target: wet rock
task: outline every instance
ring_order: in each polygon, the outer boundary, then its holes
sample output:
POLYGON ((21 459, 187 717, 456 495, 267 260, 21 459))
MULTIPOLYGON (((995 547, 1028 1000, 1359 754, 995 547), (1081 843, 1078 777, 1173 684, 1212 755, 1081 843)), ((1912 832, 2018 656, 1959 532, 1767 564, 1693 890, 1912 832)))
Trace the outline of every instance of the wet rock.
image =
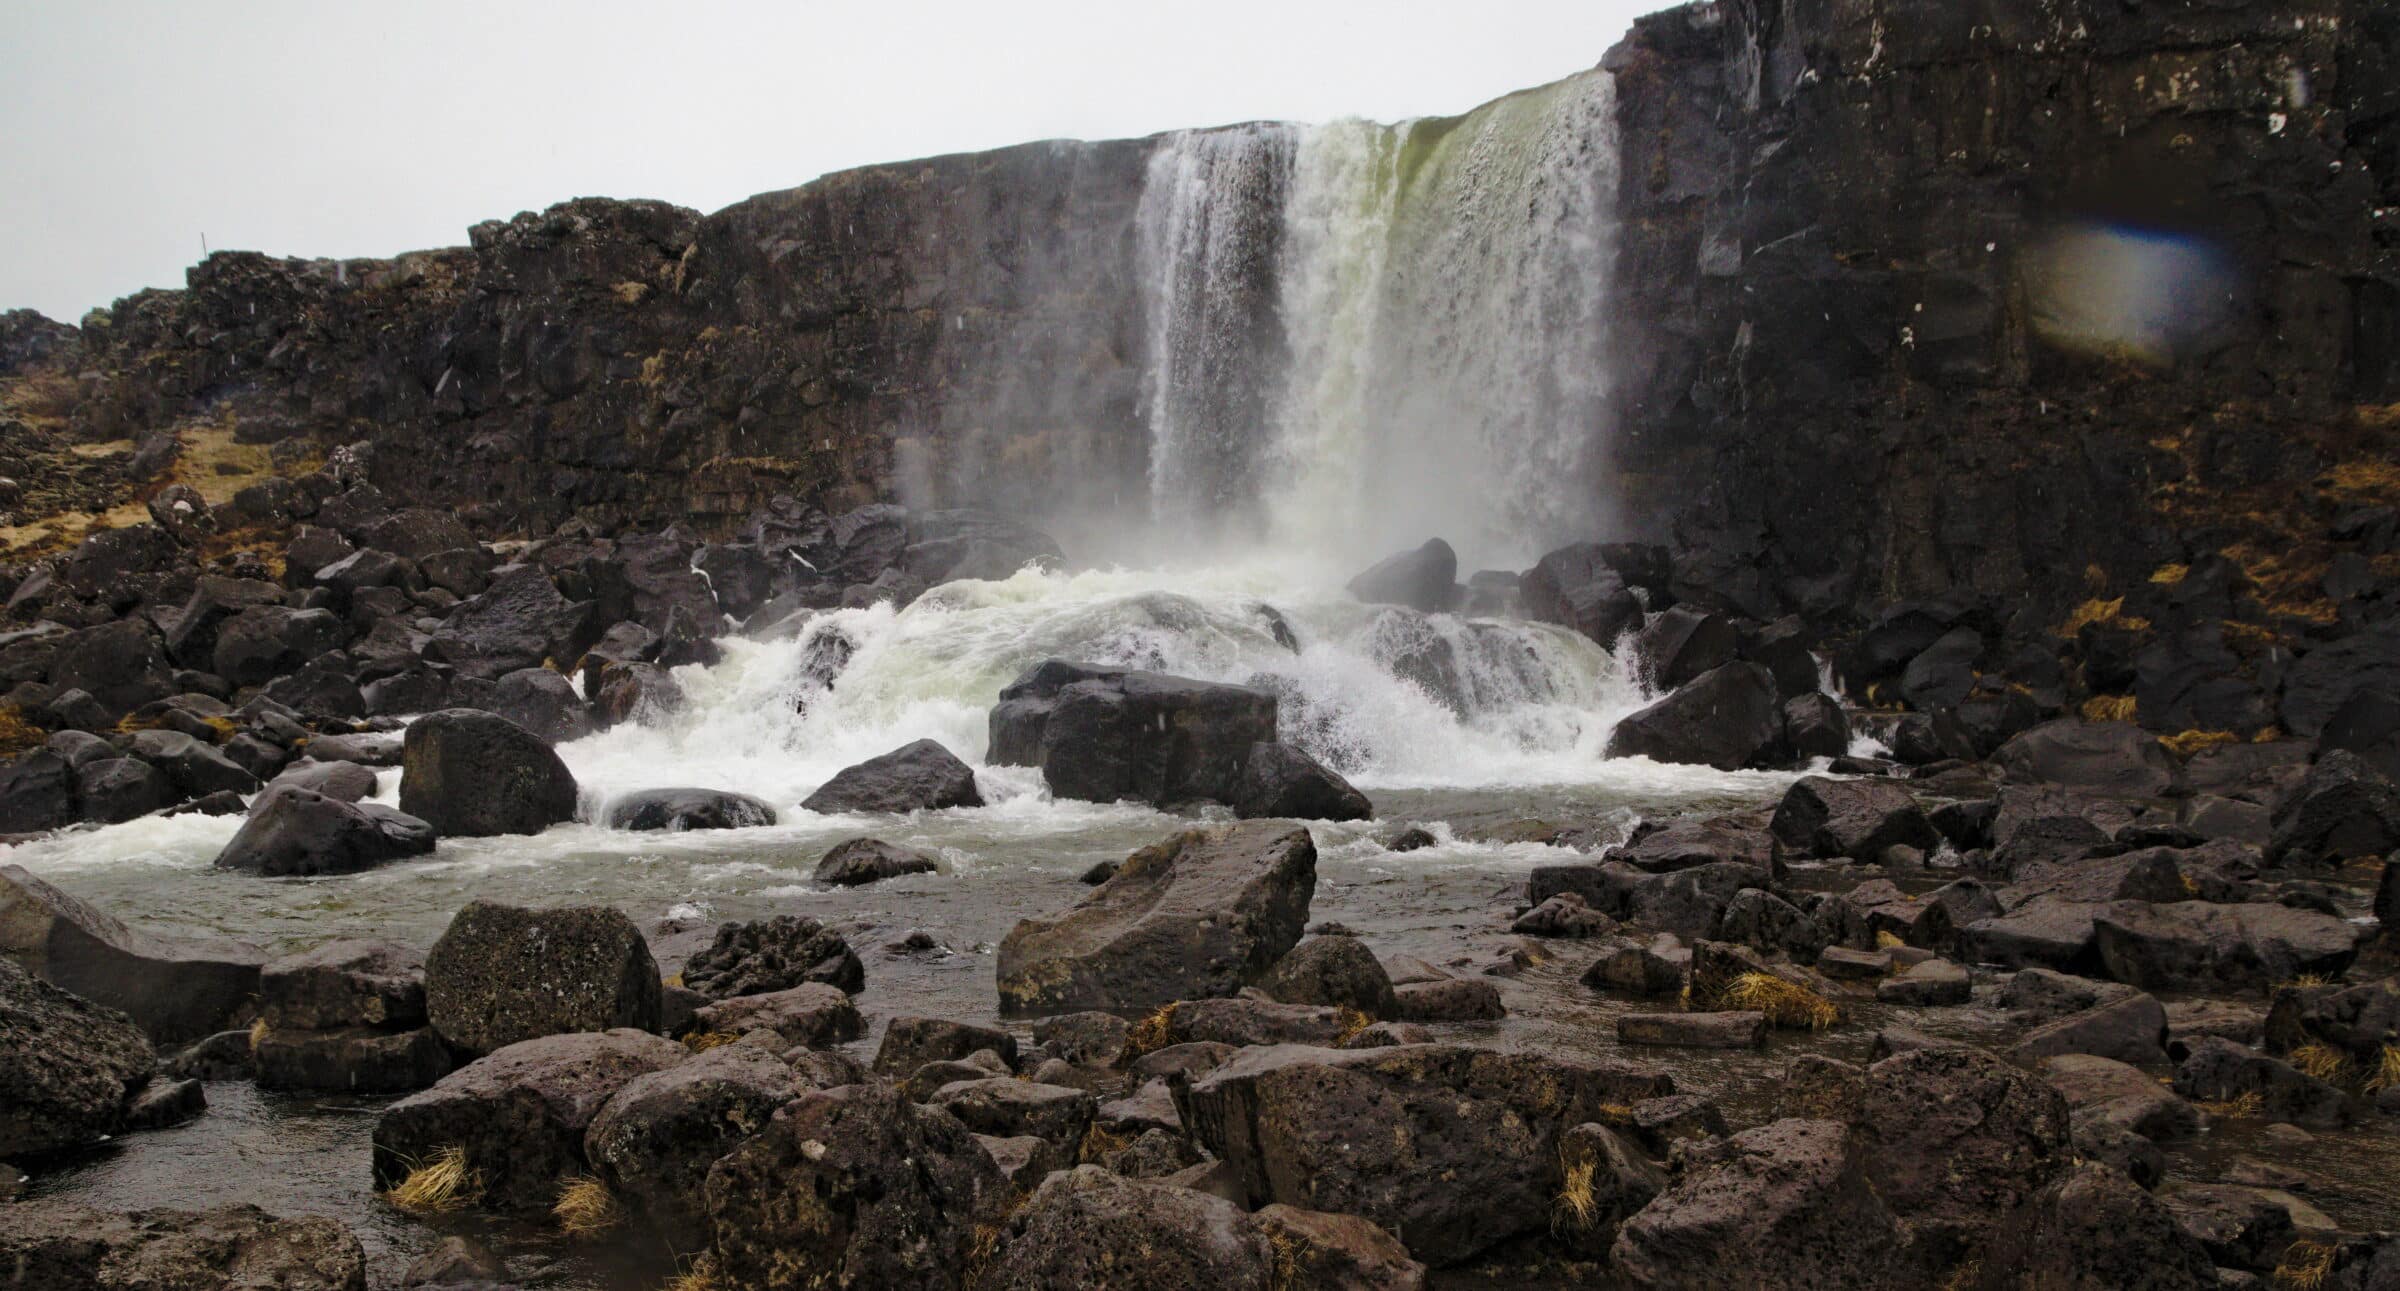
POLYGON ((1777 896, 1760 888, 1743 889, 1726 905, 1716 931, 1718 938, 1747 945, 1765 952, 1787 952, 1804 961, 1818 956, 1832 939, 1819 921, 1777 896))
POLYGON ((452 666, 463 676, 494 680, 521 669, 538 667, 551 658, 563 661, 577 657, 576 639, 584 630, 590 607, 569 602, 542 569, 522 563, 495 570, 485 590, 457 605, 430 636, 425 647, 426 658, 452 666))
POLYGON ((1970 960, 2010 967, 2043 967, 2076 974, 2100 969, 2093 921, 2109 907, 2102 904, 2043 897, 2033 899, 1997 918, 1980 920, 1959 930, 1960 954, 1970 960))
POLYGON ((260 788, 258 778, 211 747, 182 732, 160 729, 138 731, 132 739, 128 752, 162 771, 184 797, 195 797, 220 791, 248 794, 260 788))
POLYGON ((2275 805, 2266 856, 2273 865, 2336 865, 2354 858, 2379 856, 2400 847, 2400 786, 2356 754, 2339 749, 2322 754, 2306 776, 2275 805))
POLYGON ((55 692, 81 690, 89 694, 110 714, 121 714, 173 692, 173 684, 159 638, 148 623, 138 618, 128 618, 84 628, 67 636, 58 644, 47 680, 55 692))
POLYGON ((1145 1048, 1152 1039, 1163 1047, 1210 1043, 1250 1046, 1295 1044, 1334 1045, 1358 1023, 1358 1018, 1332 1006, 1289 1004, 1247 997, 1181 1001, 1168 1007, 1143 1026, 1157 1030, 1155 1036, 1136 1035, 1145 1048))
POLYGON ((1590 908, 1582 897, 1572 892, 1563 892, 1549 898, 1517 918, 1511 925, 1511 932, 1530 936, 1580 938, 1604 936, 1616 931, 1619 926, 1615 920, 1590 908))
POLYGON ((1608 648, 1626 632, 1642 625, 1642 605, 1622 577, 1608 564, 1598 544, 1582 543, 1549 552, 1522 576, 1519 587, 1523 611, 1528 619, 1561 624, 1608 648))
POLYGON ((254 1072, 250 1030, 221 1032, 190 1044, 162 1061, 159 1068, 167 1076, 207 1081, 249 1079, 254 1072))
POLYGON ((1872 980, 1883 977, 1892 971, 1894 962, 1890 951, 1862 951, 1840 946, 1827 946, 1816 957, 1815 966, 1820 975, 1839 980, 1872 980))
POLYGON ((2033 1288, 2056 1288, 2066 1291, 2142 1288, 2146 1291, 2201 1291, 2221 1284, 2206 1252, 2163 1205, 2122 1172, 2094 1161, 2071 1166, 2005 1220, 1984 1255, 1974 1285, 1977 1291, 2029 1291, 2033 1288))
POLYGON ((0 1263, 13 1271, 15 1284, 29 1291, 65 1291, 69 1288, 274 1288, 278 1291, 366 1291, 364 1248, 346 1226, 323 1216, 281 1219, 253 1206, 235 1205, 200 1211, 158 1209, 128 1212, 101 1211, 54 1202, 12 1204, 7 1225, 0 1225, 0 1263))
POLYGON ((1851 1124, 1865 1173, 1879 1198, 1904 1220, 1911 1254, 1925 1267, 1945 1268, 1990 1236, 1996 1223, 2041 1189, 2069 1164, 2069 1110, 2063 1096, 2038 1078, 1981 1051, 1964 1048, 1930 1048, 1886 1058, 1869 1067, 1858 1116, 1851 1124))
POLYGON ((780 915, 764 920, 719 925, 712 945, 688 958, 682 975, 685 986, 712 998, 722 999, 787 990, 806 983, 823 983, 853 994, 864 986, 864 967, 843 936, 806 916, 780 915))
POLYGON ((1837 699, 1812 691, 1786 700, 1783 706, 1784 743, 1789 755, 1797 762, 1805 763, 1814 758, 1840 758, 1847 755, 1853 739, 1849 717, 1837 699))
POLYGON ((377 785, 377 777, 373 769, 356 763, 303 758, 284 768, 267 786, 269 790, 281 785, 307 790, 341 802, 356 803, 374 795, 377 785))
POLYGON ((489 710, 520 726, 546 742, 556 744, 581 738, 591 730, 586 704, 567 678, 545 667, 519 669, 498 678, 488 705, 489 710))
POLYGON ((940 863, 932 853, 871 838, 856 838, 837 844, 822 857, 812 877, 815 882, 831 886, 859 886, 910 874, 939 872, 940 863))
POLYGON ((1672 935, 1662 935, 1645 944, 1627 940, 1604 950, 1582 977, 1583 984, 1595 990, 1619 992, 1643 999, 1675 994, 1683 989, 1689 966, 1689 953, 1672 935))
POLYGON ((1450 609, 1456 599, 1457 557, 1447 542, 1435 537, 1416 549, 1389 557, 1354 578, 1345 586, 1351 595, 1362 602, 1405 605, 1428 614, 1450 609))
POLYGON ((809 1093, 779 1110, 763 1131, 713 1165, 704 1190, 717 1275, 741 1286, 799 1288, 803 1269, 840 1287, 906 1286, 949 1291, 962 1287, 977 1224, 995 1217, 1008 1188, 997 1166, 970 1132, 949 1113, 911 1104, 889 1085, 870 1083, 809 1093))
POLYGON ((250 807, 248 819, 212 862, 216 868, 259 873, 268 876, 306 876, 352 874, 395 860, 433 853, 437 840, 431 824, 379 804, 346 802, 301 788, 283 786, 262 793, 250 807))
POLYGON ((1615 1026, 1620 1043, 1637 1045, 1735 1049, 1764 1047, 1767 1025, 1765 1014, 1753 1011, 1727 1011, 1723 1012, 1631 1013, 1618 1015, 1615 1026))
POLYGON ((2264 1274, 2274 1272, 2297 1233, 2289 1211, 2259 1190, 2237 1186, 2179 1182, 2159 1191, 2158 1198, 2219 1268, 2236 1268, 2264 1274))
POLYGON ((964 1060, 979 1051, 990 1050, 1012 1069, 1018 1061, 1018 1045, 1014 1036, 1001 1029, 934 1018, 904 1017, 894 1018, 886 1027, 873 1063, 875 1073, 897 1076, 912 1072, 929 1062, 964 1060))
POLYGON ((773 1030, 791 1045, 822 1049, 857 1039, 865 1033, 864 1021, 847 993, 834 986, 812 982, 784 990, 731 997, 696 1011, 694 1028, 702 1032, 739 1035, 758 1029, 773 1030))
POLYGON ((617 1092, 637 1077, 676 1066, 689 1056, 680 1045, 640 1031, 620 1030, 553 1035, 509 1045, 451 1073, 434 1086, 392 1104, 379 1116, 373 1135, 373 1171, 378 1188, 395 1186, 420 1164, 458 1148, 478 1178, 482 1207, 507 1214, 547 1213, 560 1183, 585 1171, 584 1137, 594 1117, 617 1092))
POLYGON ((1628 1285, 1638 1287, 1749 1286, 1901 1287, 1913 1281, 1898 1261, 1901 1240, 1898 1223, 1874 1190, 1842 1123, 1788 1118, 1740 1133, 1686 1157, 1682 1170, 1660 1195, 1624 1222, 1610 1254, 1613 1269, 1628 1285))
POLYGON ((2111 977, 2143 988, 2183 990, 2264 986, 2303 975, 2339 976, 2356 956, 2357 930, 2337 917, 2275 904, 2223 905, 2195 900, 2163 905, 2129 902, 2114 902, 2094 917, 2095 946, 2111 977))
POLYGON ((1731 663, 1706 672, 1666 697, 1622 719, 1609 735, 1605 755, 1609 757, 1643 756, 1664 763, 1697 763, 1729 771, 1756 764, 1779 743, 1782 733, 1781 705, 1772 675, 1756 664, 1731 663))
MULTIPOLYGON (((943 1059, 925 1063, 906 1073, 901 1085, 912 1101, 927 1102, 942 1088, 954 1083, 1011 1075, 1009 1064, 991 1049, 981 1049, 959 1059, 943 1059)), ((1043 1159, 1051 1169, 1069 1163, 1045 1145, 1043 1159)))
POLYGON ((1630 840, 1606 854, 1610 858, 1650 873, 1666 873, 1718 863, 1735 863, 1766 871, 1775 867, 1778 844, 1770 831, 1746 817, 1685 816, 1653 829, 1645 826, 1630 840))
POLYGON ((1235 802, 1251 747, 1276 740, 1276 698, 1266 690, 1052 660, 1032 668, 1003 690, 991 716, 990 758, 997 764, 1038 765, 1055 796, 1099 802, 1133 799, 1164 807, 1199 801, 1235 802))
POLYGON ((505 1284, 509 1275, 501 1258, 487 1247, 471 1238, 454 1236, 445 1238, 436 1247, 412 1260, 401 1276, 400 1285, 407 1288, 452 1286, 481 1287, 487 1284, 505 1284))
POLYGON ((610 1189, 676 1250, 693 1250, 705 1244, 707 1237, 705 1183, 713 1163, 768 1124, 776 1109, 811 1087, 771 1050, 754 1044, 725 1044, 671 1067, 637 1076, 617 1090, 592 1118, 583 1138, 584 1157, 610 1189))
POLYGON ((1877 985, 1876 997, 1879 1002, 1902 1007, 1939 1007, 1965 1004, 1971 999, 1971 980, 1965 969, 1942 959, 1931 959, 1915 965, 1877 985))
POLYGON ((453 1069, 450 1050, 429 1026, 400 1030, 361 1026, 341 1026, 314 1030, 265 1029, 253 1040, 253 1063, 258 1084, 267 1089, 331 1091, 366 1094, 407 1092, 431 1087, 453 1069))
POLYGON ((1254 743, 1247 756, 1232 801, 1237 816, 1244 818, 1288 818, 1314 820, 1359 820, 1372 818, 1373 810, 1369 799, 1336 773, 1324 767, 1297 746, 1278 742, 1254 743))
POLYGON ((84 999, 126 1013, 152 1040, 165 1044, 189 1042, 225 1029, 258 992, 265 952, 245 943, 209 938, 170 938, 139 932, 14 865, 0 866, 0 952, 32 973, 84 999))
POLYGON ((648 946, 631 920, 614 908, 594 906, 536 909, 476 900, 461 910, 425 957, 427 1012, 432 1026, 450 1044, 465 1053, 488 1053, 538 1037, 624 1028, 655 1032, 661 1020, 660 977, 648 946))
MULTIPOLYGON (((88 762, 75 774, 73 792, 84 820, 100 824, 116 824, 164 809, 180 800, 177 791, 166 775, 142 760, 126 757, 107 757, 88 762)), ((40 773, 22 774, 12 767, 9 789, 19 792, 40 773)), ((49 819, 52 812, 37 813, 35 819, 49 819)), ((11 806, 15 808, 26 800, 19 796, 11 806)))
POLYGON ((1627 1065, 1571 1063, 1530 1054, 1490 1052, 1446 1044, 1350 1051, 1278 1046, 1249 1050, 1192 1083, 1180 1101, 1196 1137, 1233 1168, 1251 1202, 1277 1202, 1357 1215, 1403 1236, 1413 1257, 1435 1264, 1458 1262, 1522 1232, 1543 1227, 1563 1177, 1559 1145, 1567 1129, 1598 1119, 1601 1107, 1672 1092, 1672 1082, 1657 1072, 1627 1065))
POLYGON ((1421 1023, 1491 1021, 1506 1017, 1506 1011, 1496 986, 1489 981, 1478 978, 1454 978, 1440 981, 1409 983, 1395 988, 1397 1015, 1402 1020, 1421 1023))
POLYGON ((2067 1054, 2043 1058, 2038 1065, 2046 1081, 2066 1099, 2076 1125, 2093 1120, 2104 1121, 2155 1142, 2168 1142, 2190 1137, 2200 1129, 2199 1113, 2148 1074, 2127 1063, 2088 1054, 2067 1054))
POLYGON ((1004 1010, 1046 1013, 1095 1008, 1148 1008, 1178 1000, 1227 995, 1253 983, 1296 944, 1304 927, 1315 882, 1315 848, 1307 830, 1268 822, 1187 831, 1131 854, 1115 876, 1074 907, 1057 915, 1023 920, 1001 941, 996 973, 1004 1010))
POLYGON ((1132 1024, 1119 1015, 1096 1010, 1042 1018, 1034 1024, 1033 1033, 1036 1045, 1053 1056, 1083 1066, 1109 1066, 1115 1064, 1123 1054, 1132 1024))
POLYGON ((155 1059, 151 1044, 122 1013, 90 1003, 28 973, 9 957, 0 956, 0 1156, 15 1158, 81 1144, 119 1131, 126 1123, 130 1100, 150 1079, 155 1059))
POLYGON ((1660 690, 1672 690, 1736 659, 1740 638, 1732 618, 1693 606, 1677 604, 1651 617, 1636 637, 1635 652, 1650 683, 1660 690))
POLYGON ((603 729, 631 722, 652 722, 681 708, 685 700, 683 689, 666 668, 648 662, 606 662, 594 676, 587 672, 587 688, 592 696, 592 713, 595 726, 603 729))
POLYGON ((2149 994, 2134 992, 2111 999, 2039 1026, 2024 1037, 2012 1051, 2019 1060, 2043 1059, 2061 1055, 2093 1055, 2126 1063, 2155 1064, 2163 1061, 2167 1027, 2166 1010, 2149 994))
POLYGON ((427 1018, 423 955, 388 942, 365 940, 338 940, 270 961, 260 972, 259 1015, 273 1028, 314 1029, 356 1025, 394 1027, 419 1025, 427 1018))
POLYGON ((408 727, 404 738, 400 810, 431 823, 443 838, 536 833, 575 816, 578 792, 573 776, 554 752, 535 735, 496 715, 467 709, 449 709, 422 717, 408 727))
POLYGON ((1839 780, 1809 775, 1794 783, 1778 805, 1770 827, 1775 837, 1797 855, 1817 857, 1849 857, 1872 861, 1895 844, 1930 851, 1942 840, 1909 791, 1891 780, 1839 780))
POLYGON ((953 1114, 972 1131, 998 1137, 1032 1136, 1044 1140, 1070 1159, 1094 1123, 1098 1105, 1093 1094, 1080 1089, 1005 1076, 955 1082, 940 1088, 928 1102, 953 1114))
POLYGON ((726 791, 688 788, 637 791, 613 801, 606 820, 610 828, 637 831, 677 831, 760 827, 776 824, 777 816, 772 807, 756 797, 726 791))
POLYGON ((936 741, 922 740, 843 770, 801 803, 804 810, 821 813, 898 813, 984 805, 971 769, 936 741))
POLYGON ((1398 1017, 1399 1003, 1391 979, 1381 963, 1359 939, 1349 936, 1314 936, 1303 941, 1279 959, 1258 985, 1268 996, 1285 1003, 1330 1006, 1353 1010, 1375 1020, 1398 1017))
POLYGON ((2333 1085, 2295 1070, 2288 1064, 2218 1037, 2203 1037, 2191 1043, 2175 1072, 2173 1088, 2182 1097, 2205 1103, 2238 1104, 2255 1101, 2257 1115, 2273 1121, 2289 1122, 2314 1128, 2338 1128, 2351 1120, 2352 1110, 2346 1095, 2333 1085))

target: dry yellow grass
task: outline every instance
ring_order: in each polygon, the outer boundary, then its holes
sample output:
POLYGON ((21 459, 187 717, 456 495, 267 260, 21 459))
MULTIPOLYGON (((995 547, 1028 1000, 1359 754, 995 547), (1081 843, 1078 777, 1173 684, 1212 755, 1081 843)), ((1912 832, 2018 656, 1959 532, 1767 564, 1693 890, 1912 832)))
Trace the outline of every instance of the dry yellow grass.
POLYGON ((46 742, 49 733, 26 719, 21 709, 13 705, 0 706, 0 756, 12 757, 42 746, 46 742))
POLYGON ((480 1173, 470 1168, 463 1148, 453 1147, 444 1149, 422 1164, 415 1166, 402 1182, 384 1193, 385 1199, 398 1209, 421 1214, 446 1213, 464 1208, 480 1198, 482 1185, 480 1173))
POLYGON ((1735 978, 1718 997, 1718 1002, 1736 1009, 1757 1011, 1765 1014, 1770 1024, 1778 1027, 1820 1030, 1838 1023, 1841 1016, 1838 1007, 1815 991, 1768 973, 1745 973, 1735 978))
POLYGON ((2180 584, 2188 575, 2188 566, 2180 563, 2171 563, 2161 566, 2149 576, 2149 580, 2153 585, 2170 586, 2180 584))
POLYGON ((1561 1187, 1552 1204, 1551 1225, 1554 1232, 1588 1232, 1599 1215, 1594 1183, 1596 1163, 1591 1161, 1565 1164, 1561 1187))
POLYGON ((253 1021, 248 1033, 248 1041, 250 1047, 254 1052, 268 1033, 269 1029, 267 1022, 262 1017, 253 1021))
POLYGON ((703 1053, 718 1047, 737 1042, 741 1037, 739 1033, 725 1032, 696 1032, 685 1035, 681 1042, 689 1051, 695 1054, 703 1053))
POLYGON ((2150 626, 2145 618, 2123 615, 2124 596, 2103 600, 2096 596, 2078 605, 2068 618, 2056 631, 2059 636, 2069 638, 2076 636, 2083 627, 2094 625, 2140 632, 2150 626))
POLYGON ((1341 1027, 1333 1043, 1338 1046, 1346 1043, 1374 1024, 1375 1020, 1359 1010, 1345 1007, 1340 1010, 1341 1027))
POLYGON ((2285 1251, 2271 1278, 2275 1285, 2301 1291, 2312 1291, 2323 1286, 2334 1269, 2337 1248, 2321 1243, 2302 1240, 2293 1242, 2285 1251))
POLYGON ((1122 1150, 1131 1144, 1132 1137, 1111 1132, 1096 1122, 1089 1127, 1079 1145, 1077 1159, 1079 1164, 1099 1164, 1108 1155, 1122 1150))
POLYGON ((703 1253, 693 1258, 689 1264, 662 1286, 661 1291, 729 1291, 729 1285, 717 1275, 712 1255, 703 1253))
POLYGON ((1168 1004, 1153 1012, 1131 1028, 1126 1041, 1124 1053, 1127 1061, 1137 1059, 1168 1045, 1172 1034, 1175 1004, 1168 1004))
POLYGON ((1896 949, 1904 947, 1907 943, 1901 937, 1887 929, 1876 932, 1874 939, 1876 948, 1886 950, 1896 949))
POLYGON ((2335 1081, 2342 1079, 2350 1064, 2347 1056, 2330 1046, 2320 1042, 2312 1042, 2295 1048, 2286 1056, 2290 1065, 2305 1074, 2320 1080, 2335 1081))
POLYGON ((2400 1046, 2387 1045, 2382 1047, 2379 1060, 2374 1071, 2368 1075, 2363 1088, 2369 1093, 2377 1093, 2387 1088, 2400 1087, 2400 1046))
POLYGON ((2188 758, 2203 750, 2238 743, 2241 739, 2235 732, 2222 730, 2187 730, 2176 734, 2159 736, 2157 741, 2170 752, 2180 758, 2188 758))
POLYGON ((2212 1117, 2223 1119, 2243 1119, 2256 1117, 2263 1108, 2263 1097, 2258 1091, 2248 1091, 2233 1099, 2212 1101, 2201 1101, 2194 1104, 2198 1109, 2212 1117))
POLYGON ((2088 721, 2115 721, 2130 722, 2136 719, 2138 700, 2132 695, 2097 695, 2086 700, 2080 710, 2081 716, 2088 721))
POLYGON ((624 1207, 601 1180, 586 1175, 567 1180, 560 1186, 551 1212, 563 1234, 576 1239, 596 1238, 622 1226, 627 1217, 624 1207))

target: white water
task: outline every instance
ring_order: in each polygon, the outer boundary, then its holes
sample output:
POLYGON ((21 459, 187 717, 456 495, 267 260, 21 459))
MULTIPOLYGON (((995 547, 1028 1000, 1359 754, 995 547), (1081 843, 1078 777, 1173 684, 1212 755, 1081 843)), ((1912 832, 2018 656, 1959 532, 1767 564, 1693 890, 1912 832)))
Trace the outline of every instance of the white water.
POLYGON ((1598 70, 1490 103, 1460 118, 1382 125, 1352 120, 1304 130, 1258 125, 1169 136, 1154 154, 1142 203, 1144 303, 1150 329, 1149 421, 1154 518, 1177 523, 1259 501, 1274 543, 1361 561, 1440 535, 1474 564, 1520 566, 1550 547, 1597 531, 1608 426, 1605 350, 1618 166, 1612 77, 1598 70), (1257 204, 1281 197, 1271 303, 1259 299, 1263 243, 1257 204), (1268 317, 1282 344, 1229 344, 1231 325, 1268 317), (1227 388, 1273 392, 1257 407, 1226 395, 1227 388), (1244 478, 1256 480, 1256 498, 1238 492, 1244 478))

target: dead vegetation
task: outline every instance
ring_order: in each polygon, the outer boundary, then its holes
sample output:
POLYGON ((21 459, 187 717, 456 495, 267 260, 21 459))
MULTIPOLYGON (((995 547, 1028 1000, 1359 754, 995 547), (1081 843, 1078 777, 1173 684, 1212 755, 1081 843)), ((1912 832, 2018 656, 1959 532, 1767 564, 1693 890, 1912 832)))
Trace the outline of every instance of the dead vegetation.
POLYGON ((1717 1004, 1739 1010, 1762 1012, 1772 1026, 1790 1029, 1822 1030, 1841 1021, 1841 1011, 1834 1003, 1809 988, 1768 973, 1752 972, 1735 977, 1716 997, 1717 1004))
POLYGON ((626 1210, 605 1183, 591 1176, 581 1176, 562 1182, 551 1211, 561 1232, 570 1238, 588 1240, 602 1236, 622 1226, 627 1218, 626 1210))
POLYGON ((418 1214, 450 1213, 465 1208, 480 1199, 483 1187, 480 1172, 470 1168, 464 1148, 452 1147, 441 1150, 421 1164, 416 1164, 402 1181, 384 1193, 384 1198, 397 1209, 418 1214))

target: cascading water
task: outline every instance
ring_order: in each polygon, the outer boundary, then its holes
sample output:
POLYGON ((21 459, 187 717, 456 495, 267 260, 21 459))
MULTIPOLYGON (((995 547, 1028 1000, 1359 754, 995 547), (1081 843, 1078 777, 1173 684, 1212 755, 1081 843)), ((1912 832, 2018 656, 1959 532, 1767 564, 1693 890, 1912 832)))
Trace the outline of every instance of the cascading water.
POLYGON ((1604 359, 1617 175, 1613 78, 1597 70, 1490 103, 1462 117, 1381 125, 1351 120, 1306 130, 1254 126, 1168 136, 1154 154, 1143 198, 1141 241, 1151 353, 1149 424, 1154 514, 1165 523, 1255 500, 1264 507, 1275 543, 1362 560, 1439 533, 1474 560, 1516 564, 1595 529, 1609 411, 1604 359), (1263 230, 1258 203, 1279 198, 1280 228, 1263 230), (1272 249, 1272 291, 1261 290, 1262 255, 1272 249))

